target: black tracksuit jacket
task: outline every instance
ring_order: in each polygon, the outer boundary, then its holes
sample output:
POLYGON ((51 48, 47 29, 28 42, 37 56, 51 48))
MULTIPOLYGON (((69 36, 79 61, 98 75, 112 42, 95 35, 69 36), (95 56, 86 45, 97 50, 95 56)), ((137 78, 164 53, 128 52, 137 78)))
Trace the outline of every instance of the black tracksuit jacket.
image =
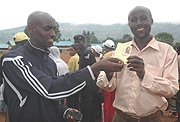
POLYGON ((57 76, 57 71, 56 66, 54 62, 48 55, 48 50, 41 50, 34 47, 28 42, 23 46, 15 50, 10 51, 2 56, 2 74, 5 84, 5 89, 4 94, 5 100, 7 104, 9 112, 10 122, 65 122, 63 115, 67 108, 67 107, 60 104, 59 100, 67 97, 83 89, 87 82, 92 80, 92 78, 87 67, 77 71, 58 77, 57 76))

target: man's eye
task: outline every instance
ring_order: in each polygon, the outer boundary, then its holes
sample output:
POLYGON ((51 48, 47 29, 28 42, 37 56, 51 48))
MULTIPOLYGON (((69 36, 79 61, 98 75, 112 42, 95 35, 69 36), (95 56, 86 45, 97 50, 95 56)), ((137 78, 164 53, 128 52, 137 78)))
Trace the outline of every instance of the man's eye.
POLYGON ((146 16, 142 16, 141 19, 141 21, 143 21, 147 20, 147 17, 146 16))
POLYGON ((131 21, 133 23, 137 22, 137 18, 132 18, 131 21))
POLYGON ((51 28, 47 27, 43 29, 46 31, 51 30, 49 29, 51 28))

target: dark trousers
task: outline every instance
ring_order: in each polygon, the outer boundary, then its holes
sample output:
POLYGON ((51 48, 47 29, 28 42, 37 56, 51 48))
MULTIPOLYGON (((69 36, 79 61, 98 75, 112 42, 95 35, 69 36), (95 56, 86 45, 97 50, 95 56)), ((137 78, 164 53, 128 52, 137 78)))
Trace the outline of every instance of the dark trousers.
POLYGON ((83 117, 81 121, 82 122, 95 122, 96 120, 95 111, 94 110, 94 106, 93 102, 81 102, 80 107, 81 105, 81 112, 83 113, 83 117))
POLYGON ((87 82, 87 84, 84 89, 80 92, 80 110, 83 115, 83 117, 81 121, 82 122, 98 122, 98 118, 100 122, 100 118, 102 118, 97 116, 99 116, 99 112, 97 115, 97 111, 100 109, 98 109, 100 106, 100 104, 98 104, 98 91, 97 93, 98 88, 95 83, 96 82, 87 82))

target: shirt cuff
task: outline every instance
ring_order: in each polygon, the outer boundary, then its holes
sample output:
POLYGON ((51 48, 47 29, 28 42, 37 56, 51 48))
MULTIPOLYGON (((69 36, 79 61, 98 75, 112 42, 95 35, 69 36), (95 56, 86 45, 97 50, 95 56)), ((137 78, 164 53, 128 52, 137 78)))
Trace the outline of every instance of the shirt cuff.
POLYGON ((95 77, 92 70, 90 66, 88 65, 87 67, 91 76, 94 81, 95 79, 95 77))
POLYGON ((144 78, 143 79, 141 85, 142 83, 142 87, 143 86, 146 88, 150 89, 152 86, 153 80, 154 82, 154 77, 151 73, 146 70, 145 71, 144 78))
POLYGON ((63 115, 63 117, 66 121, 67 120, 66 116, 65 116, 68 110, 72 109, 73 108, 69 108, 67 109, 66 109, 63 115))

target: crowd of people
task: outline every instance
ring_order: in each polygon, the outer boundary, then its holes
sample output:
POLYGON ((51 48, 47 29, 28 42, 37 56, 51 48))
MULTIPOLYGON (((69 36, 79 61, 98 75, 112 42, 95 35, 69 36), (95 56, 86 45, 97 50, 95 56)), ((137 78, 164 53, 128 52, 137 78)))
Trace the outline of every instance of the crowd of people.
POLYGON ((112 40, 106 40, 103 44, 104 48, 98 45, 89 47, 86 44, 86 38, 81 34, 74 35, 74 44, 70 46, 68 50, 71 57, 67 63, 63 61, 60 56, 60 51, 58 47, 53 46, 53 40, 55 37, 56 21, 50 14, 40 11, 36 11, 30 14, 27 21, 27 25, 30 36, 29 38, 24 32, 17 33, 13 38, 16 46, 6 53, 1 58, 1 65, 0 84, 2 84, 1 97, 3 93, 4 102, 7 106, 6 122, 93 122, 162 122, 161 113, 168 109, 168 102, 175 96, 177 96, 176 101, 176 111, 178 117, 176 122, 180 122, 180 95, 178 82, 180 74, 178 71, 180 68, 180 45, 176 50, 168 44, 156 40, 150 33, 153 20, 150 9, 142 6, 137 6, 129 12, 128 19, 128 24, 131 31, 134 36, 132 40, 123 44, 133 47, 132 48, 130 55, 127 59, 127 63, 118 58, 114 58, 116 46, 112 40))

